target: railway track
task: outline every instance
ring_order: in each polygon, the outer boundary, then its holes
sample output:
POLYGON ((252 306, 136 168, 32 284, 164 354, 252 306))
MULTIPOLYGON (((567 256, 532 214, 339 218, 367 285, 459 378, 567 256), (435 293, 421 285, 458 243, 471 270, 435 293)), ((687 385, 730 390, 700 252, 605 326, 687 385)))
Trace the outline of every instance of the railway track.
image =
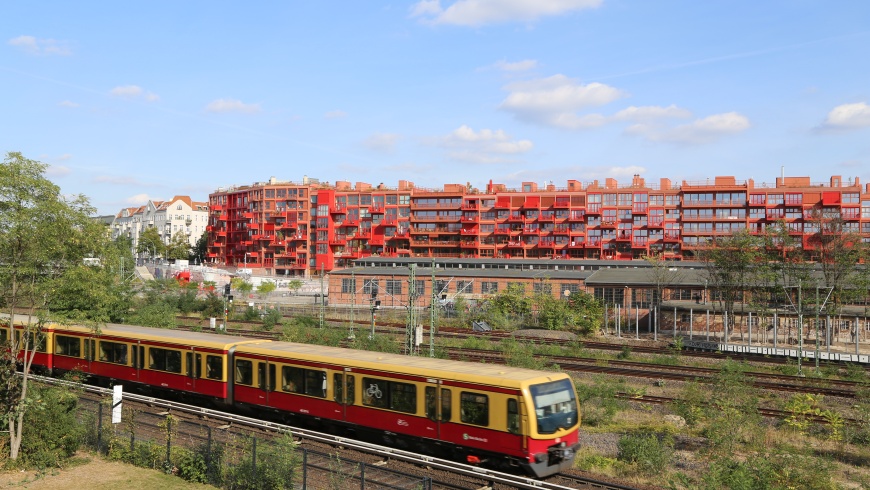
MULTIPOLYGON (((337 464, 332 459, 314 463, 326 471, 343 471, 342 476, 354 480, 364 480, 372 484, 371 488, 406 488, 394 483, 388 482, 389 476, 380 476, 381 481, 373 482, 371 475, 363 476, 353 461, 362 460, 369 466, 394 468, 396 473, 409 474, 414 473, 431 478, 432 489, 457 490, 468 490, 486 488, 494 490, 520 489, 563 490, 590 488, 605 490, 633 490, 634 487, 587 478, 577 474, 566 474, 552 477, 543 481, 522 476, 499 472, 488 469, 355 440, 337 435, 327 434, 235 414, 132 393, 124 393, 124 406, 135 404, 136 409, 157 415, 172 414, 177 420, 219 428, 233 427, 237 430, 252 431, 260 436, 290 433, 302 446, 341 451, 341 459, 349 464, 337 464)), ((64 386, 79 390, 87 399, 100 404, 112 395, 112 390, 89 385, 32 375, 34 381, 64 386)), ((157 424, 152 423, 145 429, 156 437, 163 429, 157 424)))
MULTIPOLYGON (((716 369, 680 366, 674 366, 627 361, 551 356, 535 356, 557 364, 563 370, 570 371, 607 374, 663 380, 710 382, 718 372, 716 369)), ((754 386, 768 390, 818 394, 849 398, 854 398, 860 384, 848 381, 818 380, 810 380, 796 384, 796 380, 805 379, 780 375, 771 375, 760 373, 746 372, 746 376, 750 377, 754 386)), ((504 353, 497 351, 474 349, 448 349, 450 359, 480 362, 505 363, 504 353)))

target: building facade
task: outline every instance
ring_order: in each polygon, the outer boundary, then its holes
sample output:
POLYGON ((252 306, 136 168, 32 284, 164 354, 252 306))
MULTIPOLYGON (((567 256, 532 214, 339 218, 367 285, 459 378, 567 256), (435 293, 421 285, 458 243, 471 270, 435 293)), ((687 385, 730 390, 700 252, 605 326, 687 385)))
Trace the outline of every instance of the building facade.
POLYGON ((285 275, 345 268, 358 259, 371 256, 448 258, 628 260, 658 253, 673 259, 690 258, 716 238, 744 230, 758 235, 774 224, 785 223, 790 234, 801 238, 803 248, 811 251, 822 219, 839 219, 845 232, 860 234, 865 243, 870 241, 870 185, 863 188, 857 178, 845 181, 838 175, 823 183, 811 182, 809 177, 780 177, 770 184, 719 176, 703 182, 672 183, 668 178, 651 185, 637 175, 626 185, 614 179, 584 184, 570 179, 564 188, 527 182, 518 190, 490 182, 483 191, 469 185, 447 184, 441 189, 424 189, 402 180, 396 188, 338 181, 334 186, 306 180, 299 184, 274 181, 218 191, 210 196, 209 257, 217 263, 232 265, 246 263, 285 275))
POLYGON ((148 228, 156 228, 164 244, 169 244, 174 236, 180 233, 186 234, 189 245, 192 249, 206 230, 209 218, 208 203, 194 201, 188 196, 175 196, 171 199, 166 201, 158 201, 150 200, 143 206, 122 209, 109 224, 112 238, 125 237, 131 240, 133 253, 137 250, 140 235, 148 228))

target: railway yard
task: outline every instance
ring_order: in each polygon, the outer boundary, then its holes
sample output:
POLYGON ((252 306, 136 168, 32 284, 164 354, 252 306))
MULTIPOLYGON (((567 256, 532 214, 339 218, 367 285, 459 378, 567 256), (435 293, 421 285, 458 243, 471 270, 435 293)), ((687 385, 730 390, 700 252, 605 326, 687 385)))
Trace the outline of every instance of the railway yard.
MULTIPOLYGON (((110 455, 129 443, 131 453, 137 440, 158 444, 173 445, 201 448, 204 444, 232 448, 242 460, 253 439, 260 441, 261 451, 289 432, 304 469, 293 476, 300 488, 411 488, 418 489, 601 488, 605 489, 694 488, 705 482, 712 447, 710 433, 698 429, 691 415, 722 404, 717 392, 735 389, 723 381, 729 374, 742 376, 742 392, 752 398, 752 412, 761 418, 751 430, 774 446, 797 445, 809 447, 825 461, 830 487, 808 484, 805 488, 868 488, 869 481, 867 444, 847 443, 842 434, 856 430, 867 430, 868 366, 823 361, 818 370, 811 364, 804 366, 806 376, 797 376, 794 360, 772 356, 713 352, 682 349, 663 340, 605 337, 578 339, 564 332, 533 330, 474 332, 469 329, 439 328, 436 356, 453 360, 561 371, 570 374, 577 386, 582 413, 581 446, 573 469, 539 481, 348 439, 340 435, 317 433, 306 428, 282 426, 277 422, 190 405, 133 394, 124 394, 124 422, 108 430, 110 390, 96 387, 80 388, 82 411, 102 428, 97 446, 110 455), (653 449, 667 454, 666 467, 654 472, 642 471, 638 463, 623 461, 624 439, 632 434, 653 435, 659 442, 653 449), (167 423, 174 426, 168 441, 167 423)), ((293 326, 292 321, 268 332, 259 323, 234 321, 226 335, 361 348, 354 340, 365 340, 371 325, 364 321, 354 325, 358 337, 350 336, 347 320, 324 318, 324 328, 293 326)), ((401 353, 405 325, 382 321, 373 326, 378 337, 401 353)), ((178 317, 177 330, 209 331, 200 317, 178 317)), ((726 403, 722 410, 740 412, 740 407, 726 403)))

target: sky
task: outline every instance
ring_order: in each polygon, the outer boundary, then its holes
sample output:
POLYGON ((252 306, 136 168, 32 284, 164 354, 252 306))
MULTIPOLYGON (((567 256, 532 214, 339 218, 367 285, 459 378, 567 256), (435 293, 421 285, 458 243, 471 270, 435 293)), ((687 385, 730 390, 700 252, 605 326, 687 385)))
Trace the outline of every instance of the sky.
POLYGON ((453 182, 483 188, 490 181, 518 188, 523 181, 564 187, 569 179, 585 182, 611 177, 628 184, 635 173, 650 181, 699 181, 720 175, 771 183, 782 173, 826 183, 831 175, 870 180, 870 1, 828 0, 569 0, 275 1, 245 2, 156 0, 151 2, 43 1, 4 3, 0 42, 0 152, 18 152, 48 165, 47 176, 67 194, 85 194, 101 215, 183 194, 202 201, 219 188, 277 179, 299 182, 306 176, 333 183, 340 180, 396 186, 400 178, 431 189, 453 182))

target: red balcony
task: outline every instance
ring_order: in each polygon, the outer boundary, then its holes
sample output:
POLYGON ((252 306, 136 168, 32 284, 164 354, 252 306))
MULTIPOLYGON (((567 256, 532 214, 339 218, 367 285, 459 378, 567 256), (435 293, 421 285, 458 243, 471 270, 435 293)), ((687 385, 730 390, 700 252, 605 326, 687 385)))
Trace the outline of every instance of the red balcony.
POLYGON ((462 228, 461 230, 461 234, 466 235, 477 235, 479 232, 479 228, 475 227, 471 227, 469 228, 462 228))
POLYGON ((383 203, 373 203, 369 208, 369 212, 373 214, 383 214, 385 208, 383 203))
POLYGON ((303 258, 297 258, 295 262, 291 267, 294 269, 307 269, 308 267, 308 263, 307 259, 303 258))
POLYGON ((555 248, 556 245, 554 240, 544 240, 542 239, 538 244, 539 249, 540 248, 555 248))
POLYGON ((557 197, 555 200, 554 207, 559 208, 565 208, 570 207, 570 198, 563 198, 557 197))
POLYGON ((601 204, 599 203, 591 203, 586 205, 586 214, 595 214, 597 215, 601 213, 601 204))
POLYGON ((680 242, 680 230, 665 230, 664 235, 664 241, 669 242, 680 242))
POLYGON ((479 206, 477 201, 473 201, 469 202, 463 202, 462 206, 461 207, 462 210, 478 210, 479 206))
POLYGON ((405 229, 403 230, 397 230, 397 232, 390 238, 408 238, 409 236, 409 230, 405 229))
POLYGON ((524 220, 522 213, 511 213, 509 217, 508 216, 508 221, 523 222, 524 220))
POLYGON ((337 246, 341 245, 345 245, 347 243, 347 239, 346 235, 335 235, 329 240, 329 244, 337 246))
POLYGON ((584 248, 585 244, 585 237, 571 237, 568 247, 574 249, 584 248))
POLYGON ((223 211, 225 206, 216 204, 214 205, 210 205, 210 210, 213 211, 223 211))
POLYGON ((639 203, 634 203, 632 207, 632 213, 635 214, 646 214, 648 209, 648 203, 645 203, 641 202, 639 203))
POLYGON ((495 234, 505 235, 510 234, 510 229, 508 228, 499 228, 501 227, 497 228, 494 231, 495 234))
POLYGON ((553 231, 557 234, 564 234, 569 232, 570 231, 570 227, 566 225, 556 225, 553 231))
POLYGON ((636 248, 645 248, 648 244, 648 237, 634 237, 632 240, 632 246, 636 248))
POLYGON ((227 231, 225 230, 219 230, 215 232, 218 237, 226 237, 227 235, 227 231))
POLYGON ((331 214, 344 214, 346 210, 346 204, 342 203, 337 203, 332 206, 331 206, 329 210, 331 214))
POLYGON ((523 234, 527 234, 536 235, 540 234, 541 230, 539 228, 525 227, 522 231, 523 234))
POLYGON ((398 219, 396 215, 385 215, 380 224, 386 226, 394 226, 398 223, 398 219))
POLYGON ((599 237, 587 237, 586 246, 586 248, 599 248, 601 245, 601 238, 599 237))
POLYGON ((543 222, 551 222, 555 221, 555 215, 551 213, 541 213, 539 217, 538 216, 538 221, 543 222))
POLYGON ((507 242, 507 246, 510 247, 521 247, 524 245, 522 241, 516 240, 511 240, 507 242))
POLYGON ((475 240, 471 240, 467 241, 461 241, 460 244, 461 248, 476 248, 479 246, 479 242, 475 240))
POLYGON ((221 214, 216 218, 220 221, 227 221, 228 219, 228 215, 226 214, 221 214))
POLYGON ((464 214, 461 218, 462 223, 463 222, 475 222, 479 220, 479 216, 477 215, 469 216, 464 214))
POLYGON ((369 245, 380 245, 380 246, 384 245, 385 239, 386 238, 382 235, 374 235, 368 240, 369 245))
POLYGON ((246 219, 253 219, 254 217, 254 213, 250 212, 244 212, 246 213, 242 213, 243 218, 246 219))
POLYGON ((367 239, 371 238, 372 234, 371 229, 359 229, 355 235, 356 236, 348 236, 348 239, 367 239))
POLYGON ((601 229, 602 228, 611 229, 616 228, 617 223, 614 221, 606 220, 608 221, 602 220, 600 224, 601 229))
POLYGON ((663 225, 664 220, 663 217, 658 216, 656 217, 650 216, 648 220, 648 225, 646 226, 653 228, 661 228, 663 225))
POLYGON ((629 241, 633 238, 632 237, 631 231, 619 231, 616 236, 617 241, 629 241))

